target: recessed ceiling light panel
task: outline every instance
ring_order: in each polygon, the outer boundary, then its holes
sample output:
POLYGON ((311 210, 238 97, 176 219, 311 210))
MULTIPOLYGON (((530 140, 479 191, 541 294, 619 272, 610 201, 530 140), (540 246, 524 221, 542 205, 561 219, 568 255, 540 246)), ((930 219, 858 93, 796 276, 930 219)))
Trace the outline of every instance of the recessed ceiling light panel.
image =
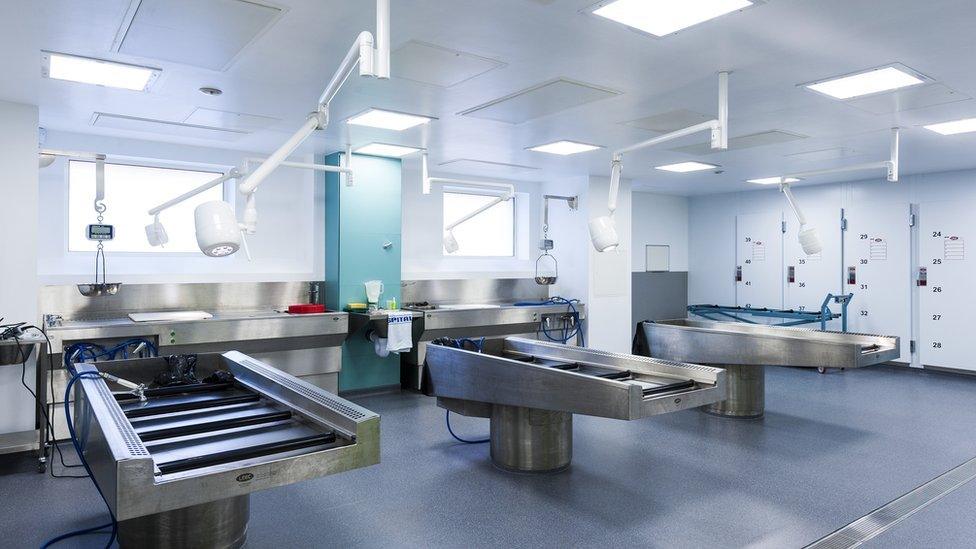
POLYGON ((379 143, 370 143, 354 150, 353 152, 359 154, 395 158, 400 158, 419 151, 423 149, 405 146, 379 143))
POLYGON ((401 131, 428 123, 433 119, 430 117, 372 108, 368 110, 352 117, 347 120, 347 124, 397 131, 401 131))
POLYGON ((836 77, 801 85, 811 90, 833 98, 843 100, 897 90, 930 82, 929 78, 900 64, 894 64, 848 75, 836 77))
POLYGON ((976 118, 971 118, 923 126, 929 130, 944 135, 953 135, 976 132, 976 118))
POLYGON ((756 0, 613 0, 602 2, 589 10, 595 15, 606 18, 658 37, 664 36, 730 13, 756 5, 756 0))
POLYGON ((795 183, 801 181, 798 178, 788 177, 784 179, 780 177, 769 177, 765 178, 751 179, 746 182, 763 185, 768 185, 779 184, 781 181, 785 183, 795 183))
POLYGON ((566 140, 562 140, 546 144, 531 147, 527 150, 565 156, 601 149, 601 146, 593 145, 566 140))
POLYGON ((710 164, 691 161, 689 162, 685 162, 661 166, 656 167, 657 170, 679 173, 687 173, 715 169, 720 166, 710 164))
POLYGON ((161 69, 127 64, 104 60, 51 52, 42 52, 42 76, 49 78, 116 88, 138 91, 146 91, 152 82, 156 80, 161 73, 161 69))

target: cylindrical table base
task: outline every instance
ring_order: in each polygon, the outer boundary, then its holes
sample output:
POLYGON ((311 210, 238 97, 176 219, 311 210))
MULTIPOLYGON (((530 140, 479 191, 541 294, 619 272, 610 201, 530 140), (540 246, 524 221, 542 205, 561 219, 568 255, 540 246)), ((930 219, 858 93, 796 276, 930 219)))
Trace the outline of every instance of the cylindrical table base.
POLYGON ((722 401, 700 408, 705 412, 717 416, 741 419, 753 419, 762 417, 764 413, 765 388, 764 383, 764 367, 752 365, 714 365, 726 369, 726 399, 722 401))
POLYGON ((562 471, 569 467, 572 457, 572 414, 569 413, 494 404, 492 408, 490 423, 491 458, 494 465, 506 471, 524 473, 552 473, 562 471))
POLYGON ((246 532, 249 519, 249 495, 244 495, 126 520, 119 523, 119 545, 123 548, 156 549, 196 548, 235 549, 242 547, 246 540, 246 532))

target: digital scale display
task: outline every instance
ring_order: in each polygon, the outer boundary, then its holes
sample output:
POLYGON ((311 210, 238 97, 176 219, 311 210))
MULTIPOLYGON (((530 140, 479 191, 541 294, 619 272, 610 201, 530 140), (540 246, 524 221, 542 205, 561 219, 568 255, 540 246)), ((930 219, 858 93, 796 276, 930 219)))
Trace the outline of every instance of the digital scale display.
POLYGON ((114 237, 114 226, 102 224, 89 224, 87 227, 87 238, 90 240, 99 241, 112 240, 114 237))

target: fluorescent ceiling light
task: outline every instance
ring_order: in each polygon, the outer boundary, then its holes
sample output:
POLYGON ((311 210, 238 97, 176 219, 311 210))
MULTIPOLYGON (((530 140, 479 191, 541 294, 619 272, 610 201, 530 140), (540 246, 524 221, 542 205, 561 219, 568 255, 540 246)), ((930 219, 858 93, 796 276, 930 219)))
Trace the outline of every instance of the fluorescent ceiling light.
POLYGON ((602 148, 599 146, 564 140, 528 148, 531 151, 540 152, 565 156, 596 150, 602 148))
POLYGON ((418 148, 404 146, 378 143, 371 143, 354 150, 355 153, 359 154, 386 157, 399 158, 422 150, 418 148))
POLYGON ((947 122, 928 125, 924 126, 925 129, 944 135, 953 135, 967 133, 976 132, 976 118, 965 119, 947 122))
POLYGON ((924 79, 901 68, 893 66, 888 66, 854 74, 803 85, 807 88, 834 98, 844 100, 867 95, 899 89, 925 83, 924 79))
POLYGON ((779 184, 782 179, 784 183, 795 183, 801 181, 798 178, 788 177, 784 179, 780 177, 770 177, 766 178, 762 178, 754 179, 747 180, 747 182, 756 184, 765 185, 779 184))
POLYGON ((430 122, 433 118, 372 108, 364 112, 352 117, 347 120, 347 124, 362 126, 398 131, 402 131, 414 127, 430 122))
POLYGON ((654 169, 665 171, 680 173, 686 173, 707 170, 718 168, 718 166, 716 165, 691 161, 689 162, 677 163, 675 164, 659 166, 654 169))
POLYGON ((609 3, 603 3, 591 13, 659 37, 673 33, 723 15, 752 6, 754 1, 746 0, 616 0, 609 3))
POLYGON ((137 91, 146 91, 151 83, 162 72, 158 69, 57 53, 43 52, 43 60, 42 75, 49 78, 137 91))

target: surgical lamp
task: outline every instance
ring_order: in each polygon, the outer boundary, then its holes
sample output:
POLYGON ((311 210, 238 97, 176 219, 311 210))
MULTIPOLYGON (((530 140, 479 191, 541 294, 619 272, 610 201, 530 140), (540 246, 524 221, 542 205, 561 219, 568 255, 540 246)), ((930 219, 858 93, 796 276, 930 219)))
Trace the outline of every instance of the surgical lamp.
POLYGON ((443 238, 443 244, 446 251, 450 254, 455 253, 461 248, 453 232, 455 228, 486 211, 498 204, 512 199, 515 193, 514 186, 510 184, 436 177, 431 177, 428 168, 428 153, 424 151, 421 158, 422 166, 422 191, 425 195, 430 194, 432 185, 436 183, 481 188, 499 188, 505 190, 502 194, 445 227, 443 238))
POLYGON ((257 226, 256 201, 254 195, 258 186, 276 169, 282 165, 343 173, 347 174, 346 185, 352 185, 352 171, 349 166, 351 150, 346 146, 345 165, 341 167, 285 162, 314 131, 324 129, 328 126, 330 104, 358 65, 360 77, 390 78, 390 0, 376 0, 376 38, 368 31, 361 31, 319 98, 316 110, 310 114, 299 129, 253 171, 245 169, 232 177, 224 176, 151 210, 149 214, 155 216, 154 223, 146 227, 147 238, 152 246, 165 244, 168 238, 158 219, 159 212, 229 179, 244 177, 237 189, 246 197, 243 223, 231 223, 228 213, 233 214, 233 208, 225 202, 223 206, 210 203, 200 204, 195 212, 197 240, 201 250, 208 256, 219 257, 233 254, 242 246, 248 252, 243 234, 255 234, 257 226))
POLYGON ((821 252, 823 248, 822 242, 816 229, 811 227, 806 227, 807 221, 799 207, 793 194, 789 181, 819 176, 877 169, 886 169, 886 177, 888 182, 898 182, 900 175, 900 128, 891 128, 890 155, 889 160, 871 163, 791 174, 780 177, 780 187, 799 224, 798 239, 803 250, 806 255, 813 255, 821 252))
MULTIPOLYGON (((244 228, 242 224, 238 224, 232 206, 221 200, 200 204, 194 211, 196 234, 198 245, 203 253, 211 257, 222 257, 235 253, 244 245, 246 253, 247 249, 242 234, 244 228)), ((228 180, 241 178, 242 174, 236 167, 224 174, 152 209, 148 213, 154 217, 153 222, 145 227, 147 239, 150 245, 154 247, 164 246, 169 240, 168 235, 159 217, 162 212, 216 186, 221 185, 228 180)))
POLYGON ((616 250, 619 246, 620 241, 614 217, 618 199, 620 179, 622 173, 623 155, 632 152, 702 132, 707 131, 711 132, 711 148, 722 150, 728 149, 728 80, 729 72, 719 72, 719 98, 718 117, 714 119, 634 144, 614 152, 612 157, 608 204, 608 215, 598 217, 589 221, 589 230, 592 243, 597 252, 606 252, 616 250))

